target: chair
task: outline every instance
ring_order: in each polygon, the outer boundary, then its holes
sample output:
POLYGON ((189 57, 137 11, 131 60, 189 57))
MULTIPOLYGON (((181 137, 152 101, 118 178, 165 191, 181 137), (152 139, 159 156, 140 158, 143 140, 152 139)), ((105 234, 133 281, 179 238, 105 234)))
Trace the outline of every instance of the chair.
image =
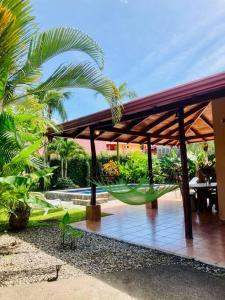
MULTIPOLYGON (((193 210, 194 212, 197 211, 198 207, 198 203, 196 195, 196 193, 193 189, 189 189, 189 194, 191 205, 192 212, 193 210)), ((178 175, 177 177, 178 185, 179 185, 182 196, 183 196, 182 180, 182 179, 181 175, 178 175)))
POLYGON ((212 212, 212 209, 215 204, 215 209, 217 213, 219 211, 218 204, 218 199, 217 188, 215 189, 213 189, 209 192, 211 192, 209 196, 209 207, 208 207, 211 212, 212 212))
MULTIPOLYGON (((41 200, 46 202, 56 207, 62 207, 62 203, 60 199, 56 199, 52 200, 46 199, 44 195, 42 193, 38 192, 31 192, 31 195, 35 196, 41 199, 41 200)), ((38 204, 32 204, 32 210, 38 209, 43 210, 44 210, 44 215, 48 214, 49 209, 48 207, 44 207, 38 204)))

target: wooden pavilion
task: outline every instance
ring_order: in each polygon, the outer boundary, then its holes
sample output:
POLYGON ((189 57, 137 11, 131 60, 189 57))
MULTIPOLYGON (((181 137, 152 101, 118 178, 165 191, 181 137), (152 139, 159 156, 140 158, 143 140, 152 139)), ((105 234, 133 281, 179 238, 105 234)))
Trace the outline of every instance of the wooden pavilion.
MULTIPOLYGON (((95 140, 123 142, 124 143, 137 143, 142 144, 146 143, 148 147, 148 165, 150 178, 152 178, 152 168, 151 145, 161 145, 180 146, 182 169, 182 183, 186 238, 192 238, 192 229, 191 208, 189 196, 189 183, 187 161, 186 143, 190 143, 203 142, 215 139, 217 162, 221 161, 220 170, 217 169, 220 216, 221 220, 225 221, 225 201, 224 197, 225 173, 221 166, 225 166, 225 157, 222 159, 225 154, 225 97, 225 72, 175 87, 125 104, 123 108, 123 114, 119 123, 113 124, 112 117, 110 109, 102 111, 77 119, 64 123, 60 125, 61 129, 60 133, 49 132, 49 138, 56 136, 84 139, 89 139, 91 144, 92 163, 91 166, 91 176, 96 178, 96 161, 95 140)), ((96 186, 92 183, 92 195, 90 208, 92 212, 97 210, 96 201, 96 186)))

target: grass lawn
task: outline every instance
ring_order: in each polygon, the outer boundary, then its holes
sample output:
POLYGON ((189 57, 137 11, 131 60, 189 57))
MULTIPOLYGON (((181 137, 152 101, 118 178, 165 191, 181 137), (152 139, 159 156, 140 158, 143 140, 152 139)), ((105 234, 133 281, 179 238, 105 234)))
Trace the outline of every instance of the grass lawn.
MULTIPOLYGON (((77 222, 84 220, 85 220, 86 216, 86 214, 85 209, 79 208, 64 209, 62 208, 51 208, 53 209, 49 209, 48 214, 44 214, 44 210, 34 210, 31 215, 29 222, 28 227, 33 227, 50 226, 57 222, 59 222, 63 217, 67 211, 69 211, 68 212, 70 216, 70 223, 77 222)), ((7 230, 8 226, 8 217, 7 212, 3 211, 0 211, 0 231, 2 231, 7 230)), ((102 213, 102 216, 106 216, 108 214, 102 213)))

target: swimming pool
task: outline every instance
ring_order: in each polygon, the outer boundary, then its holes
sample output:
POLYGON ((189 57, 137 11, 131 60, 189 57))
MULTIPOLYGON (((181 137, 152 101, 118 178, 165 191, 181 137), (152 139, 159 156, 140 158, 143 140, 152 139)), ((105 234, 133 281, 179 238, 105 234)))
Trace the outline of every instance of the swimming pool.
MULTIPOLYGON (((91 195, 91 188, 86 188, 82 189, 76 189, 64 190, 69 192, 71 193, 78 194, 88 195, 91 195)), ((97 194, 100 193, 105 193, 106 191, 102 188, 96 188, 96 192, 97 194)))
MULTIPOLYGON (((89 186, 88 188, 84 188, 72 189, 62 190, 50 191, 46 192, 45 197, 50 200, 59 199, 63 201, 73 201, 73 203, 79 205, 83 205, 85 206, 89 204, 91 199, 91 189, 89 186)), ((103 189, 105 188, 97 187, 96 190, 96 200, 99 204, 113 200, 113 198, 108 192, 103 189)), ((131 186, 135 186, 135 184, 131 184, 131 186)))

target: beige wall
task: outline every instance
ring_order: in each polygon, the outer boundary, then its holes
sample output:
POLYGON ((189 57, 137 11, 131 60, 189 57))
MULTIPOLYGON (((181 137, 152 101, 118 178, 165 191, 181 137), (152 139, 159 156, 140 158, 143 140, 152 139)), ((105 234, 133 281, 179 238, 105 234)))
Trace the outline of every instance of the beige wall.
POLYGON ((215 144, 216 158, 216 168, 218 188, 219 211, 220 219, 225 222, 225 98, 221 98, 213 101, 212 102, 213 121, 214 127, 215 144))

